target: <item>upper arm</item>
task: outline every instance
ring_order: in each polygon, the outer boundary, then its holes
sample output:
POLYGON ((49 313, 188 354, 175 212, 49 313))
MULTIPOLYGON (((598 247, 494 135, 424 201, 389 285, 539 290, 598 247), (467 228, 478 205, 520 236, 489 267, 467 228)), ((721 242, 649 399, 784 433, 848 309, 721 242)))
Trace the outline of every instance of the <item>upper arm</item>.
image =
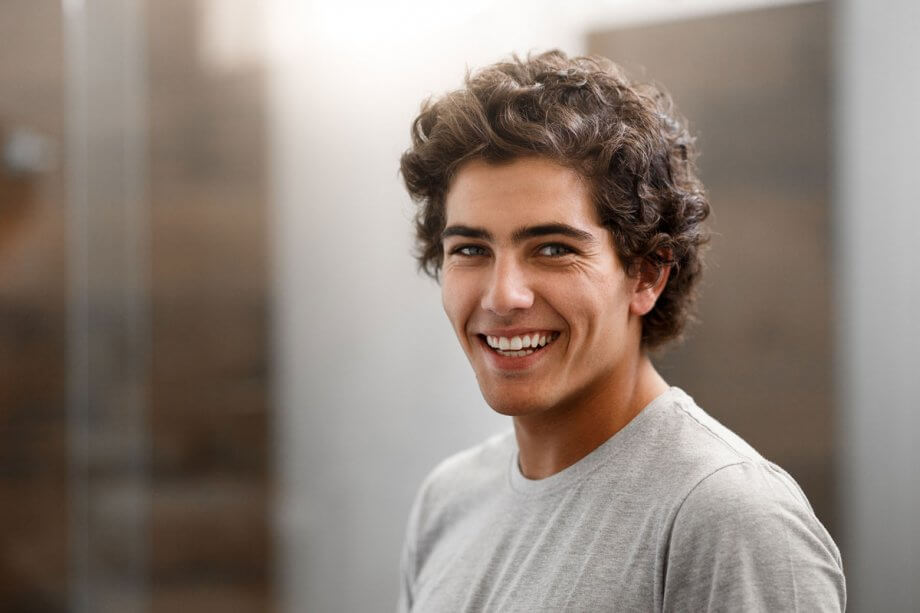
POLYGON ((840 611, 845 609, 845 585, 839 551, 790 478, 768 466, 740 463, 720 469, 701 481, 688 495, 675 516, 670 535, 665 573, 663 608, 667 611, 840 611))

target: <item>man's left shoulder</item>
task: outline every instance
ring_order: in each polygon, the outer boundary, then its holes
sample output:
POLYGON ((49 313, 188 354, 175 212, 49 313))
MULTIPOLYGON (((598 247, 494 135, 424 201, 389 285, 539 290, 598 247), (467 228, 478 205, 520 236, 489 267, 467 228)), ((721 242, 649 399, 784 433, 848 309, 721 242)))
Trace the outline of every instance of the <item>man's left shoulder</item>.
POLYGON ((748 459, 721 466, 704 477, 687 493, 678 510, 675 522, 718 521, 722 529, 736 525, 742 529, 746 526, 774 523, 785 527, 807 525, 821 527, 805 495, 792 477, 776 465, 763 459, 748 459))
POLYGON ((703 479, 689 492, 677 511, 671 526, 669 542, 668 576, 670 603, 677 610, 700 606, 714 596, 720 601, 737 605, 739 610, 843 610, 846 600, 845 582, 840 554, 833 540, 813 512, 800 488, 788 474, 767 461, 741 461, 720 468, 703 479))
POLYGON ((672 508, 679 503, 703 480, 724 468, 742 463, 754 465, 768 465, 767 461, 744 440, 700 408, 691 397, 678 388, 672 388, 646 409, 647 415, 640 415, 639 435, 634 438, 631 456, 636 465, 648 473, 647 485, 656 489, 659 500, 672 508))
MULTIPOLYGON (((674 464, 686 464, 694 468, 685 475, 675 513, 675 529, 702 523, 701 528, 717 526, 723 534, 730 533, 734 525, 743 533, 753 526, 771 526, 785 533, 802 530, 815 534, 832 556, 839 561, 839 554, 836 547, 817 518, 806 496, 794 478, 780 467, 766 459, 740 437, 697 406, 689 396, 678 390, 670 419, 682 422, 670 428, 676 433, 674 464)), ((756 531, 747 533, 753 537, 756 531)))
POLYGON ((684 461, 695 461, 709 460, 701 463, 711 467, 723 466, 743 461, 760 461, 764 458, 743 439, 696 404, 695 400, 680 388, 672 388, 668 394, 668 401, 662 420, 667 424, 665 429, 672 449, 683 456, 684 461))
POLYGON ((691 610, 705 605, 713 594, 743 610, 781 610, 798 606, 800 610, 837 610, 845 604, 845 583, 839 550, 813 510, 801 488, 787 472, 758 453, 747 442, 696 405, 695 401, 681 390, 672 387, 670 400, 657 417, 660 451, 655 465, 667 467, 657 476, 670 493, 667 511, 668 590, 672 609, 691 610))

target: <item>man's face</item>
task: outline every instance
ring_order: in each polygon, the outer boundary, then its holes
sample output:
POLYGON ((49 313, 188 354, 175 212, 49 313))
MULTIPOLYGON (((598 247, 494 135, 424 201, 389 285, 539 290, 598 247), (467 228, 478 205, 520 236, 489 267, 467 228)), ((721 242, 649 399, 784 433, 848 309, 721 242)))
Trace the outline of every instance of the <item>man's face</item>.
POLYGON ((447 196, 442 289, 443 306, 472 365, 486 401, 501 414, 520 416, 578 404, 613 385, 640 349, 641 319, 636 307, 637 281, 627 276, 615 250, 610 232, 600 224, 588 186, 575 171, 541 158, 525 158, 498 166, 475 160, 464 165, 454 179, 447 196))

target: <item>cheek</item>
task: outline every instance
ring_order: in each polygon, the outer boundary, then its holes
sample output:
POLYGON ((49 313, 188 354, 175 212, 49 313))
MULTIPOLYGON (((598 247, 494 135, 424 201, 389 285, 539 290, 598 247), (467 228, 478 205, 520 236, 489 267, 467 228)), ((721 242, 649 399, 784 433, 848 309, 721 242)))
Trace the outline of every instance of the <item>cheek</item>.
POLYGON ((623 286, 615 282, 606 280, 595 283, 580 284, 576 287, 571 287, 564 293, 556 291, 558 309, 576 332, 589 337, 610 337, 618 334, 628 321, 630 303, 628 294, 624 290, 623 286))
POLYGON ((471 312, 470 305, 475 299, 470 287, 463 283, 463 279, 455 274, 445 273, 442 278, 441 293, 443 308, 449 319, 456 329, 462 327, 471 312))

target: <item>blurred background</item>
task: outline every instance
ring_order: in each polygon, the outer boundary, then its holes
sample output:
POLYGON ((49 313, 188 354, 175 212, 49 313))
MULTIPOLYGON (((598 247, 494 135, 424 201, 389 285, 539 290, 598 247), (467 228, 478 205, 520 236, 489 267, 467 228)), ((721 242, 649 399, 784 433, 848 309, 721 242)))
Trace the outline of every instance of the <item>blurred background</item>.
POLYGON ((920 6, 911 0, 812 2, 709 0, 510 1, 317 2, 290 0, 3 0, 0 4, 0 610, 22 612, 246 611, 319 612, 386 611, 395 606, 398 560, 408 508, 420 480, 440 459, 511 425, 486 407, 440 307, 438 285, 416 274, 411 254, 411 205, 398 177, 398 163, 421 100, 459 86, 465 71, 516 53, 559 47, 573 54, 600 53, 669 88, 700 140, 700 171, 712 197, 714 235, 698 324, 681 347, 655 358, 666 378, 796 477, 844 553, 851 611, 916 611, 920 606, 920 450, 919 268, 914 250, 920 234, 916 171, 920 90, 920 6))

